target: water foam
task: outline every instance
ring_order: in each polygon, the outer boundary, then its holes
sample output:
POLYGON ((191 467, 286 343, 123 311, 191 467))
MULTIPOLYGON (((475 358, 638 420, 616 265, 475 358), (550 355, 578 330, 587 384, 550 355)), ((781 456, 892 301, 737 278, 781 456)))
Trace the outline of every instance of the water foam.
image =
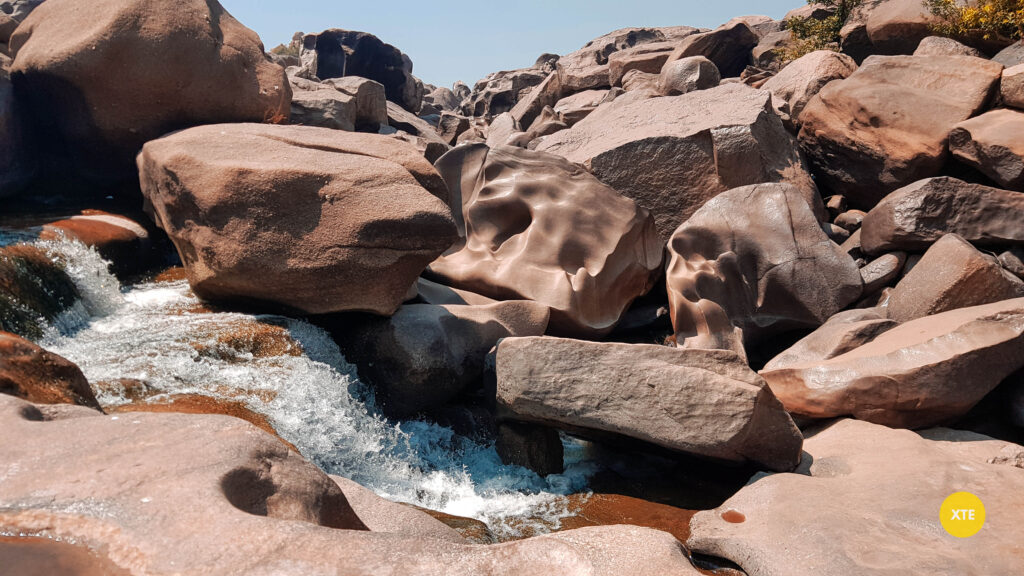
POLYGON ((64 262, 83 295, 82 305, 47 334, 42 345, 74 361, 96 387, 101 405, 114 406, 128 402, 125 380, 144 382, 156 401, 177 394, 197 394, 245 402, 254 411, 266 415, 279 434, 327 472, 350 478, 387 498, 486 522, 501 539, 551 530, 570 512, 562 495, 585 490, 591 470, 578 445, 566 440, 569 465, 565 474, 542 478, 524 468, 502 465, 493 445, 483 445, 435 424, 417 421, 394 423, 382 417, 375 411, 371 391, 357 379, 355 368, 346 362, 328 333, 306 322, 290 318, 204 311, 184 281, 138 285, 122 291, 97 254, 77 244, 58 242, 47 247, 64 262), (301 354, 263 357, 225 347, 221 335, 263 323, 281 327, 301 349, 301 354))

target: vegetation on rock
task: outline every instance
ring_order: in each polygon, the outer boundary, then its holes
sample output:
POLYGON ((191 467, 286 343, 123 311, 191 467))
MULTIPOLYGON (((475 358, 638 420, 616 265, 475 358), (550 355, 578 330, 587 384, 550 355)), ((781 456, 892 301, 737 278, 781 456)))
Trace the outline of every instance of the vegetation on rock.
POLYGON ((797 16, 787 20, 786 27, 793 33, 794 43, 789 47, 782 50, 783 61, 791 61, 812 52, 819 50, 826 50, 839 51, 840 32, 854 9, 861 4, 863 0, 808 0, 809 5, 823 5, 827 7, 835 8, 834 14, 824 19, 816 19, 811 17, 797 16))
POLYGON ((1000 40, 1004 41, 1024 39, 1024 0, 981 0, 964 5, 956 0, 924 0, 925 6, 943 21, 934 28, 939 35, 955 38, 966 39, 979 37, 985 40, 1000 40))

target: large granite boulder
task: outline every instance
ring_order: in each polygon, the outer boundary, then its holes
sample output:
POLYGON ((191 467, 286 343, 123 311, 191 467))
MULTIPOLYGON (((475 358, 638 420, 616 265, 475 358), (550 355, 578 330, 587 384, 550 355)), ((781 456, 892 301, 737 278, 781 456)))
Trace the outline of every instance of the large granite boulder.
POLYGON ((970 432, 939 429, 916 433, 845 419, 807 437, 803 447, 809 455, 797 473, 760 476, 718 508, 699 513, 691 520, 687 546, 695 552, 734 561, 750 576, 845 576, 857 574, 884 574, 918 576, 941 574, 1011 574, 1018 570, 1023 532, 1017 519, 1024 513, 1024 501, 1018 496, 1024 488, 1024 472, 1019 468, 1024 448, 970 432), (947 496, 965 489, 978 496, 988 511, 983 530, 969 538, 953 538, 940 525, 940 507, 947 496))
POLYGON ((622 437, 643 441, 669 450, 729 462, 751 462, 770 470, 790 470, 800 462, 802 437, 797 427, 763 382, 740 357, 728 351, 676 349, 652 345, 589 342, 554 338, 512 338, 501 341, 494 354, 499 418, 545 425, 600 439, 622 437))
POLYGON ((518 70, 496 72, 477 82, 471 94, 461 104, 463 113, 469 116, 490 118, 512 110, 515 105, 548 77, 552 72, 540 67, 532 67, 518 70))
POLYGON ((1004 105, 1020 110, 1024 108, 1024 64, 1022 64, 1004 69, 1002 76, 1000 87, 1000 99, 1004 105))
POLYGON ((457 239, 450 211, 441 198, 448 194, 441 178, 413 147, 385 136, 307 127, 235 124, 203 126, 180 132, 147 143, 137 160, 148 211, 176 245, 195 293, 206 299, 286 308, 314 314, 351 310, 389 315, 396 310, 425 266, 457 239))
POLYGON ((751 62, 751 51, 760 43, 760 37, 743 19, 735 19, 712 31, 692 35, 684 39, 670 56, 666 63, 692 56, 704 56, 713 62, 725 78, 738 77, 751 62))
POLYGON ((87 380, 77 365, 58 355, 51 353, 31 342, 13 334, 0 331, 0 393, 12 395, 34 403, 45 404, 74 404, 99 409, 99 405, 87 380))
POLYGON ((785 102, 794 125, 799 126, 799 119, 804 109, 813 97, 830 82, 847 78, 857 69, 856 63, 848 55, 826 50, 812 52, 788 64, 777 74, 766 81, 760 88, 771 92, 778 102, 785 102))
POLYGON ((669 244, 670 261, 666 272, 670 309, 677 345, 689 348, 726 348, 743 354, 745 343, 756 343, 769 336, 792 330, 818 327, 833 315, 858 300, 862 292, 861 275, 853 259, 827 237, 800 190, 789 184, 760 184, 733 189, 714 198, 677 229, 669 244))
POLYGON ((997 88, 1002 69, 1000 65, 987 60, 963 56, 873 56, 846 79, 828 84, 805 107, 802 115, 801 146, 808 156, 820 183, 833 192, 845 195, 854 207, 869 209, 891 191, 921 179, 938 175, 949 156, 947 144, 949 133, 955 126, 983 109, 997 88))
POLYGON ((646 43, 663 42, 667 40, 665 33, 653 28, 627 28, 614 31, 592 40, 580 49, 561 57, 556 65, 560 85, 566 94, 585 90, 607 88, 611 87, 609 64, 609 57, 612 53, 646 43))
POLYGON ((674 61, 668 65, 662 67, 659 71, 658 87, 660 94, 668 96, 680 95, 695 91, 713 88, 719 85, 721 80, 721 75, 715 64, 703 56, 690 56, 674 61))
POLYGON ((942 21, 931 13, 925 3, 920 0, 887 0, 870 12, 865 23, 867 36, 872 46, 872 53, 893 55, 906 54, 914 54, 922 40, 934 33, 935 25, 942 21))
POLYGON ((929 36, 921 40, 913 55, 918 56, 963 56, 986 57, 978 50, 965 45, 951 38, 936 36, 929 36))
POLYGON ((630 70, 638 70, 642 72, 655 74, 660 73, 663 66, 675 49, 678 43, 674 42, 657 42, 647 43, 615 52, 608 56, 609 81, 612 86, 621 86, 622 79, 630 70))
POLYGON ((300 57, 305 76, 318 78, 322 80, 352 76, 356 76, 376 81, 384 86, 387 99, 416 114, 423 103, 423 83, 412 75, 413 69, 411 60, 397 48, 366 32, 337 29, 330 29, 317 34, 308 34, 303 38, 300 57))
POLYGON ((652 573, 680 576, 698 575, 673 535, 630 525, 588 528, 492 546, 470 545, 414 509, 402 511, 374 496, 338 483, 272 436, 241 420, 222 416, 141 413, 109 417, 84 407, 38 406, 0 394, 0 458, 7 470, 0 498, 0 532, 18 534, 40 534, 84 548, 104 563, 104 574, 129 573, 164 575, 311 573, 367 576, 384 573, 419 575, 502 575, 565 574, 569 576, 637 576, 652 573))
POLYGON ((359 366, 359 375, 375 387, 382 409, 392 417, 401 418, 440 407, 466 390, 481 383, 484 371, 484 360, 489 350, 502 338, 518 336, 539 336, 545 333, 550 313, 546 306, 529 301, 509 301, 480 306, 415 304, 402 306, 391 318, 372 318, 357 322, 340 322, 332 331, 347 360, 359 366))
POLYGON ((829 418, 846 415, 892 427, 919 428, 941 424, 963 415, 1008 376, 1024 366, 1024 297, 985 305, 958 309, 911 321, 886 331, 868 343, 827 360, 799 359, 793 364, 778 362, 761 373, 790 413, 816 418, 829 418))
POLYGON ((1024 112, 1007 109, 1000 109, 991 111, 961 123, 954 128, 949 137, 949 145, 954 156, 962 162, 977 169, 1002 187, 1018 191, 1024 191, 1024 140, 1020 137, 1024 130, 1024 112))
POLYGON ((290 123, 297 125, 313 126, 351 131, 377 132, 381 125, 388 122, 384 87, 375 81, 353 77, 329 80, 322 83, 291 76, 292 95, 290 123))
POLYGON ((658 240, 650 213, 604 184, 578 166, 550 154, 503 146, 491 149, 479 144, 456 147, 435 164, 447 184, 460 238, 452 248, 429 266, 429 274, 446 284, 500 300, 531 300, 552 308, 549 332, 561 335, 601 336, 610 332, 633 300, 647 292, 662 264, 663 248, 658 240))
POLYGON ((101 0, 85 3, 74 0, 48 0, 31 13, 13 35, 10 46, 15 56, 11 71, 17 97, 30 116, 37 141, 48 153, 80 174, 99 178, 125 178, 134 176, 134 158, 144 143, 172 131, 196 125, 223 122, 287 122, 292 92, 283 69, 269 60, 257 35, 232 18, 216 0, 144 0, 136 2, 101 0))
POLYGON ((915 182, 888 195, 864 217, 861 230, 862 249, 869 254, 877 254, 890 250, 923 251, 945 234, 956 234, 972 243, 980 246, 1024 243, 1024 194, 961 181, 954 178, 938 177, 915 182))
POLYGON ((734 83, 678 96, 618 102, 600 108, 571 128, 548 137, 536 148, 584 165, 603 182, 636 201, 654 214, 659 234, 666 240, 677 227, 713 197, 731 188, 765 182, 791 182, 805 190, 810 199, 816 192, 793 138, 786 130, 772 106, 770 93, 734 83))
POLYGON ((949 234, 936 241, 889 295, 887 307, 889 317, 901 323, 950 310, 986 304, 1014 298, 1024 297, 1024 282, 1003 267, 994 256, 982 253, 956 234, 949 234))

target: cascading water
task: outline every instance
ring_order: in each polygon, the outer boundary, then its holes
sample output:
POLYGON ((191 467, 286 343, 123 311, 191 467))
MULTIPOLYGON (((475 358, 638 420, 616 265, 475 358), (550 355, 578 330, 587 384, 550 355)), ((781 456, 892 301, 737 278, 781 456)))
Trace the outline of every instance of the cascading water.
POLYGON ((193 394, 244 402, 252 411, 265 415, 281 437, 295 445, 302 454, 330 473, 353 479, 387 498, 453 514, 481 519, 500 539, 549 530, 570 513, 564 495, 585 490, 592 467, 582 461, 582 446, 566 440, 567 473, 542 478, 524 468, 502 465, 493 445, 483 445, 436 424, 415 421, 392 423, 375 412, 372 392, 357 379, 355 368, 347 363, 328 334, 304 321, 282 317, 216 312, 205 310, 183 281, 148 283, 122 288, 96 252, 74 242, 40 242, 54 258, 61 260, 82 294, 82 300, 52 325, 41 345, 77 363, 90 380, 102 405, 111 408, 129 402, 131 382, 143 382, 151 402, 174 395, 193 394), (269 353, 225 346, 225 335, 269 326, 281 332, 284 344, 269 353))

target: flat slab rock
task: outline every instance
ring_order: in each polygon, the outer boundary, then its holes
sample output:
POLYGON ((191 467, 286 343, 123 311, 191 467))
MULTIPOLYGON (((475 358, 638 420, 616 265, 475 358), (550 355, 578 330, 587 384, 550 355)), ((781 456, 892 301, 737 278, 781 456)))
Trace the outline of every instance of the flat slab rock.
POLYGON ((499 417, 535 423, 577 432, 606 433, 644 441, 670 450, 729 462, 752 462, 772 470, 790 470, 800 462, 802 438, 798 429, 762 380, 734 353, 721 350, 683 350, 659 346, 588 342, 568 339, 527 337, 505 339, 499 343, 494 356, 499 417))
POLYGON ((855 418, 893 427, 920 428, 940 424, 964 414, 1006 378, 1024 366, 1024 297, 995 303, 955 310, 911 321, 886 331, 863 345, 825 360, 818 360, 802 354, 791 354, 792 362, 777 359, 761 374, 790 412, 810 417, 823 418, 851 415, 855 418))
POLYGON ((852 420, 842 420, 807 438, 804 447, 809 456, 797 473, 755 476, 749 485, 717 509, 698 513, 691 522, 688 547, 695 552, 725 558, 739 564, 749 576, 839 576, 862 575, 905 576, 1017 574, 1024 559, 1024 497, 1023 447, 969 432, 935 428, 918 434, 852 420), (943 530, 938 512, 945 497, 964 489, 981 498, 987 512, 983 530, 969 538, 954 538, 943 530))
POLYGON ((38 406, 0 394, 0 458, 6 469, 0 494, 0 532, 59 539, 89 548, 103 564, 135 573, 158 575, 240 574, 421 575, 504 575, 565 574, 576 576, 664 574, 682 576, 697 574, 677 540, 666 532, 631 526, 587 528, 491 546, 470 545, 423 513, 387 502, 345 482, 336 482, 268 434, 243 421, 228 417, 175 414, 124 414, 108 417, 86 407, 38 406))

